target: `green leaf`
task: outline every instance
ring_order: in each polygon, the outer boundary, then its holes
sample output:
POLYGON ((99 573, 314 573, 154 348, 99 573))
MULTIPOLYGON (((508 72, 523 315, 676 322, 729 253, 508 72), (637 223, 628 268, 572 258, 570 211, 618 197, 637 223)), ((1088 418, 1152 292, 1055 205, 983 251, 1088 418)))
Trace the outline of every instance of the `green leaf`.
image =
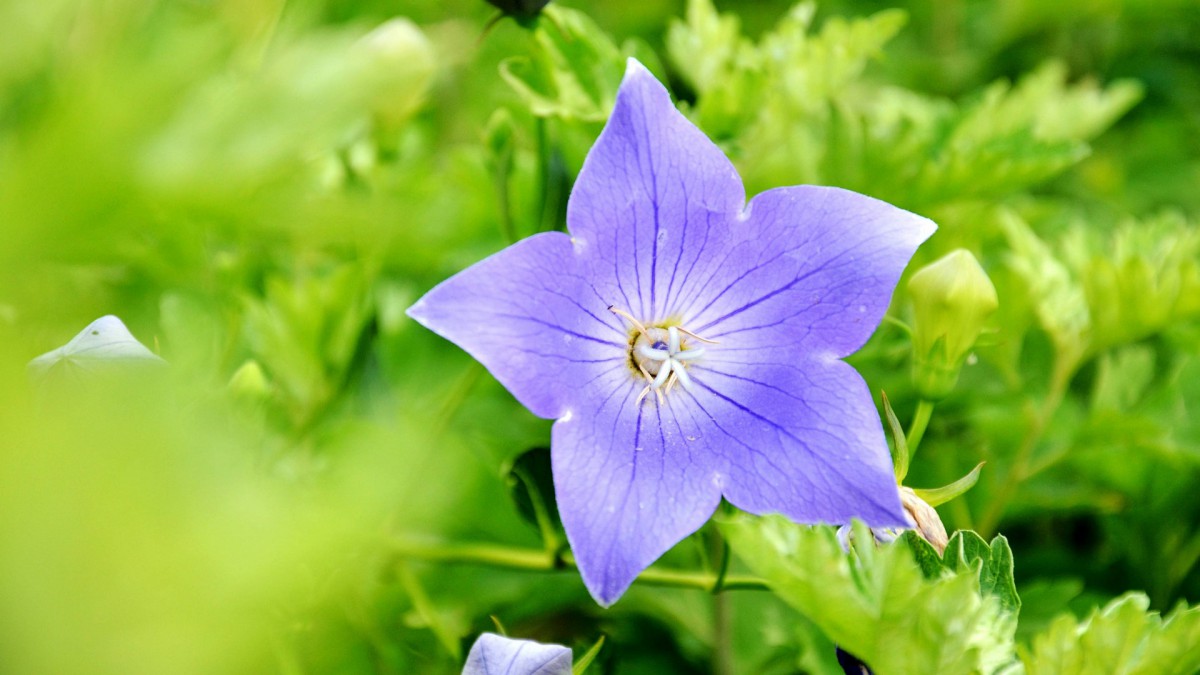
POLYGON ((1021 591, 1022 608, 1016 636, 1019 643, 1029 644, 1034 636, 1047 630, 1053 621, 1058 619, 1071 604, 1083 592, 1084 584, 1080 578, 1066 578, 1040 579, 1022 585, 1021 591))
POLYGON ((980 592, 995 597, 1003 610, 1015 615, 1020 611, 1021 601, 1016 590, 1013 574, 1014 564, 1011 550, 1005 537, 999 535, 993 539, 990 545, 974 531, 959 530, 949 539, 945 552, 941 555, 927 542, 912 530, 905 532, 903 539, 911 549, 915 560, 926 578, 935 578, 946 572, 955 574, 978 571, 980 592))
POLYGON ((561 542, 562 525, 556 504, 549 448, 539 447, 528 450, 519 456, 514 462, 508 474, 508 481, 511 495, 521 516, 530 523, 537 527, 548 550, 556 550, 561 542))
POLYGON ((1010 268, 1025 282, 1040 325, 1053 340, 1060 362, 1070 365, 1070 371, 1082 358, 1090 343, 1092 319, 1084 292, 1068 268, 1022 219, 1010 212, 1004 212, 1001 218, 1001 224, 1012 250, 1009 259, 1010 268))
POLYGON ((965 566, 927 579, 905 546, 887 546, 876 549, 867 529, 859 523, 853 557, 842 550, 831 527, 802 527, 777 516, 761 517, 740 516, 721 522, 721 528, 736 552, 757 573, 769 582, 776 593, 817 625, 830 639, 880 673, 924 672, 953 673, 997 672, 1011 665, 1016 618, 991 594, 982 593, 977 566, 965 566))
POLYGON ((595 659, 598 655, 605 642, 605 636, 601 635, 590 649, 574 663, 572 670, 573 675, 582 675, 595 659))
POLYGON ((1050 61, 1014 84, 1001 80, 958 102, 865 81, 864 71, 907 21, 904 12, 889 10, 861 18, 829 17, 813 32, 815 5, 801 2, 757 43, 743 36, 736 15, 718 13, 710 0, 690 0, 684 21, 672 23, 667 38, 668 52, 676 70, 697 94, 691 116, 713 137, 727 145, 752 191, 783 183, 834 184, 865 192, 913 209, 971 198, 992 198, 1012 194, 1061 173, 1089 155, 1088 141, 1106 129, 1140 99, 1143 87, 1132 81, 1118 81, 1104 87, 1090 81, 1068 83, 1066 67, 1050 61))
POLYGON ((922 489, 913 488, 913 492, 932 507, 936 507, 949 501, 963 494, 977 483, 984 462, 980 462, 967 474, 961 478, 940 488, 922 489))
POLYGON ((606 34, 586 15, 578 11, 552 5, 546 8, 538 19, 533 32, 538 48, 535 58, 515 57, 506 60, 500 64, 500 74, 527 104, 534 115, 546 117, 552 116, 589 121, 603 121, 611 110, 625 66, 623 54, 606 34))
POLYGON ((895 414, 886 393, 881 392, 881 396, 888 427, 893 439, 893 450, 894 474, 898 484, 902 483, 907 474, 909 465, 909 451, 905 434, 902 426, 895 414))
POLYGON ((975 532, 967 530, 959 530, 951 537, 946 550, 946 554, 954 553, 952 570, 957 572, 968 569, 979 569, 980 592, 995 596, 999 601, 1002 608, 1015 615, 1020 611, 1021 602, 1016 590, 1013 574, 1014 563, 1011 549, 1005 537, 998 535, 989 544, 975 532))
POLYGON ((1020 648, 1020 654, 1028 675, 1082 675, 1118 673, 1133 675, 1188 675, 1200 669, 1200 607, 1189 608, 1182 604, 1164 618, 1156 612, 1148 612, 1149 599, 1141 593, 1129 593, 1116 599, 1080 623, 1070 616, 1059 616, 1047 630, 1034 638, 1030 648, 1020 648))
POLYGON ((914 530, 906 530, 901 538, 911 549, 915 560, 926 579, 934 579, 941 575, 946 569, 941 556, 934 547, 914 530))

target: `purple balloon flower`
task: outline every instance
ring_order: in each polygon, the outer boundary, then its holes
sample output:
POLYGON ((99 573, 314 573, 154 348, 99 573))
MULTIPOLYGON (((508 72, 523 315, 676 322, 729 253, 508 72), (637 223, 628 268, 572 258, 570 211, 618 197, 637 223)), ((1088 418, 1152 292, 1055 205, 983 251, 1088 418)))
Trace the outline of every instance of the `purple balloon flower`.
POLYGON ((572 671, 572 651, 562 645, 544 644, 528 640, 509 638, 490 633, 484 633, 474 642, 461 675, 570 675, 572 671))
POLYGON ((585 162, 568 203, 568 234, 544 233, 525 239, 445 281, 409 309, 409 315, 472 354, 535 415, 558 420, 552 430, 552 463, 558 506, 583 579, 595 599, 606 607, 620 597, 640 571, 710 518, 722 497, 753 513, 781 513, 798 522, 845 523, 855 516, 876 527, 906 527, 879 418, 863 378, 841 359, 861 348, 881 320, 900 275, 916 248, 936 229, 931 221, 871 198, 836 188, 806 186, 772 189, 747 202, 737 171, 715 145, 674 108, 664 87, 639 63, 631 59, 611 117, 585 162))

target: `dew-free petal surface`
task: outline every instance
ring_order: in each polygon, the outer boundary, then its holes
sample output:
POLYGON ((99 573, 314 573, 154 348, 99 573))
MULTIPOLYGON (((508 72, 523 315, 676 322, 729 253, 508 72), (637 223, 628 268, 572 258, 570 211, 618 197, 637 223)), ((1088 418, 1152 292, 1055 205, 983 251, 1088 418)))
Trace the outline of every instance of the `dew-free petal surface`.
POLYGON ((737 238, 725 252, 718 254, 721 262, 705 293, 686 310, 694 317, 692 329, 703 336, 745 349, 797 348, 806 352, 823 351, 842 358, 858 350, 874 332, 887 309, 894 289, 913 252, 936 228, 931 221, 881 201, 839 188, 799 186, 771 190, 754 197, 743 217, 730 225, 737 238))
POLYGON ((572 671, 572 650, 560 645, 540 643, 528 640, 510 638, 490 633, 483 633, 474 643, 468 655, 462 674, 467 675, 570 675, 572 671))
POLYGON ((713 513, 721 498, 714 457, 706 444, 698 442, 691 418, 676 419, 677 405, 634 404, 645 383, 633 382, 625 373, 619 373, 599 383, 609 393, 585 413, 558 420, 552 433, 552 463, 558 506, 578 567, 591 594, 607 607, 623 593, 638 574, 681 539, 698 529, 713 513))
POLYGON ((695 373, 696 396, 680 403, 695 411, 701 430, 724 459, 722 475, 725 496, 733 505, 756 514, 779 513, 801 523, 845 523, 856 517, 876 527, 906 526, 882 427, 865 382, 853 368, 839 360, 761 358, 754 362, 741 361, 746 353, 737 353, 730 358, 716 350, 695 373))
POLYGON ((580 272, 569 237, 561 233, 541 233, 517 243, 440 283, 407 311, 410 317, 458 345, 482 363, 524 405, 540 417, 556 418, 566 413, 579 392, 578 386, 604 371, 619 367, 624 358, 625 333, 580 272))
POLYGON ((723 215, 740 211, 745 203, 744 189, 734 167, 714 143, 677 111, 664 87, 642 65, 631 59, 610 119, 588 155, 570 197, 567 216, 569 233, 576 240, 591 276, 611 303, 650 321, 664 319, 677 308, 678 298, 702 286, 713 272, 712 252, 721 248, 728 233, 723 215))
POLYGON ((27 367, 33 380, 43 380, 52 376, 81 378, 96 372, 164 365, 165 361, 135 338, 122 321, 114 315, 107 315, 92 322, 66 344, 31 360, 27 367))

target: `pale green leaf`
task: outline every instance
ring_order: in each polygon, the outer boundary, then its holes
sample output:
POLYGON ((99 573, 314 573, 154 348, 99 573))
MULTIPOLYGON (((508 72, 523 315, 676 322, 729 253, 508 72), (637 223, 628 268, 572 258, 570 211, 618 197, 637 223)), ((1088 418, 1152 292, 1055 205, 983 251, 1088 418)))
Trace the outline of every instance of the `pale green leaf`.
POLYGON ((931 506, 935 507, 945 503, 963 494, 976 484, 984 463, 980 462, 967 474, 955 481, 939 488, 923 489, 912 488, 915 494, 931 506))
POLYGON ((502 62, 500 69, 501 75, 525 101, 534 115, 603 122, 615 102, 615 94, 625 69, 624 55, 604 32, 584 13, 552 4, 542 12, 533 31, 538 48, 535 58, 514 57, 502 62))
POLYGON ((598 655, 605 642, 605 636, 601 635, 589 650, 574 663, 572 670, 573 675, 581 675, 586 672, 588 668, 598 655))
POLYGON ((1164 618, 1156 612, 1148 612, 1149 599, 1141 593, 1129 593, 1114 600, 1080 623, 1065 615, 1054 620, 1047 631, 1033 638, 1031 648, 1021 648, 1021 658, 1029 675, 1107 675, 1113 673, 1125 673, 1131 675, 1188 675, 1200 669, 1200 608, 1179 606, 1164 618))
POLYGON ((830 639, 868 664, 877 673, 935 672, 940 673, 996 673, 1010 666, 1013 658, 1012 637, 1017 620, 993 596, 981 594, 979 575, 974 567, 926 579, 906 546, 887 546, 876 549, 868 532, 860 525, 856 538, 855 556, 847 555, 840 547, 832 528, 799 526, 775 515, 761 518, 743 516, 724 521, 721 526, 736 552, 756 573, 767 579, 776 593, 812 620, 830 639))

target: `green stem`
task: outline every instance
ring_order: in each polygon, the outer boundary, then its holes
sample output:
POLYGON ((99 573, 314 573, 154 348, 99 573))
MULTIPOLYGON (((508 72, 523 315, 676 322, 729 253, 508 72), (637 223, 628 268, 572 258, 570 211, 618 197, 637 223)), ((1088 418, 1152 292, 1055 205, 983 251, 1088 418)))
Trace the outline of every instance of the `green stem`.
POLYGON ((545 223, 548 219, 547 212, 549 207, 550 193, 550 153, 547 129, 547 122, 544 117, 539 116, 535 118, 535 133, 537 153, 539 191, 540 199, 537 205, 537 212, 535 220, 535 225, 538 232, 545 231, 545 223))
POLYGON ((515 243, 518 239, 512 214, 508 172, 498 172, 494 178, 496 193, 497 197, 500 221, 502 232, 509 244, 515 243))
POLYGON ((565 178, 552 129, 547 118, 536 117, 536 138, 538 158, 540 193, 541 199, 536 221, 537 232, 553 231, 562 227, 559 218, 564 199, 563 189, 565 178))
POLYGON ((713 586, 713 671, 714 675, 734 675, 733 645, 733 622, 731 598, 720 592, 728 580, 727 571, 731 552, 727 543, 721 535, 718 528, 712 527, 710 533, 710 559, 720 560, 713 586))
POLYGON ((542 539, 544 549, 548 552, 553 553, 559 550, 561 545, 547 505, 532 476, 525 469, 515 468, 513 472, 519 480, 523 482, 528 493, 542 539))
POLYGON ((915 454, 925 432, 933 411, 934 405, 931 401, 925 399, 921 399, 914 414, 913 420, 906 438, 906 442, 910 461, 915 454))
POLYGON ((1049 391, 1041 406, 1033 412, 1031 422, 1003 482, 994 495, 987 510, 980 519, 978 532, 986 538, 992 537, 1019 485, 1032 475, 1031 463, 1034 450, 1044 434, 1051 418, 1060 406, 1064 398, 1074 366, 1069 366, 1060 358, 1052 374, 1049 391))
MULTIPOLYGON (((393 542, 392 548, 400 557, 436 562, 479 564, 529 571, 552 571, 577 568, 573 556, 568 552, 557 553, 540 550, 489 544, 454 544, 421 542, 401 539, 393 542)), ((718 580, 717 574, 651 567, 642 572, 635 580, 644 584, 712 591, 718 580)), ((721 586, 721 590, 765 590, 769 588, 764 580, 756 577, 727 574, 721 586)))
POLYGON ((472 390, 483 374, 483 367, 477 362, 471 361, 447 393, 443 402, 432 421, 431 427, 436 435, 442 434, 449 425, 472 390))

